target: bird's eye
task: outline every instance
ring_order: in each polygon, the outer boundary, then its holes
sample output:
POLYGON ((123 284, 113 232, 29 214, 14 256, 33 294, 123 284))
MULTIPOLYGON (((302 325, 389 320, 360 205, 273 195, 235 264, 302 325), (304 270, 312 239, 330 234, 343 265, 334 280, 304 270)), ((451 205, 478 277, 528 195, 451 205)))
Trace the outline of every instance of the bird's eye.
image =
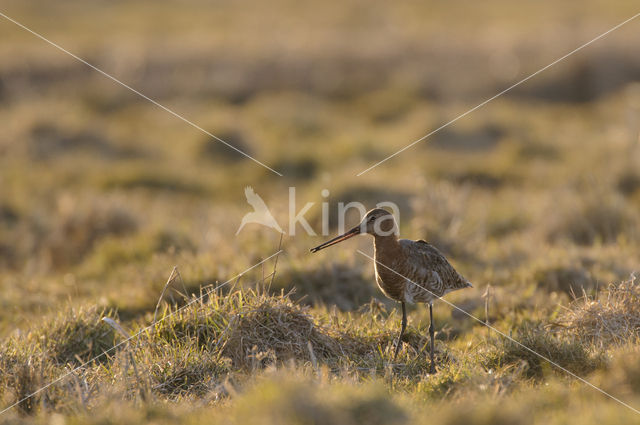
POLYGON ((373 217, 370 217, 368 221, 371 222, 375 221, 375 216, 371 216, 373 217))

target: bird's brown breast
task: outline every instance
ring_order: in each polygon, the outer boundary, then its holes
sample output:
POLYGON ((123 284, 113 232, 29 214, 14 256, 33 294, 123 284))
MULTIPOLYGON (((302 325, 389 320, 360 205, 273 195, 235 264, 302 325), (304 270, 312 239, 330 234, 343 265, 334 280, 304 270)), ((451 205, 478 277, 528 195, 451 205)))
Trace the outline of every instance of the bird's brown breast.
POLYGON ((404 301, 405 279, 394 271, 396 270, 393 267, 385 265, 375 264, 376 272, 376 283, 381 290, 387 297, 397 301, 404 301))

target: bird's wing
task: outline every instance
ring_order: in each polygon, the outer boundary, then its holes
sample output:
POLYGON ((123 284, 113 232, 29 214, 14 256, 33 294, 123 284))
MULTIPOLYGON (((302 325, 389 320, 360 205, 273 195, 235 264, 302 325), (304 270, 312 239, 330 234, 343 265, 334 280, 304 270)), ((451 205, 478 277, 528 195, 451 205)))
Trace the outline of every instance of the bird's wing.
MULTIPOLYGON (((440 281, 445 290, 450 290, 467 287, 468 281, 459 273, 454 268, 445 257, 437 248, 423 240, 414 241, 406 240, 400 240, 401 244, 405 247, 408 259, 418 267, 423 270, 425 280, 429 281, 433 280, 440 281)), ((440 282, 434 282, 435 286, 439 286, 440 282)))

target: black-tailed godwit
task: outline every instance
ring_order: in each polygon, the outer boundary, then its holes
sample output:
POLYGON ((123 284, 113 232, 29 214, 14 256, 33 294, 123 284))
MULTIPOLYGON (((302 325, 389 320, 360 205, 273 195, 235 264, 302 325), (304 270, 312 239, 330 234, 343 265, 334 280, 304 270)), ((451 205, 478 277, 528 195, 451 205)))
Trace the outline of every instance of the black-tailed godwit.
POLYGON ((360 224, 347 232, 310 250, 315 252, 360 234, 366 233, 374 236, 374 262, 376 282, 383 293, 388 297, 402 304, 402 317, 401 330, 395 347, 394 362, 397 357, 407 322, 405 303, 428 303, 430 316, 430 345, 431 373, 435 373, 433 308, 433 301, 454 290, 472 287, 471 283, 455 270, 443 255, 432 245, 422 240, 416 241, 398 238, 398 228, 393 215, 384 209, 377 208, 367 212, 360 224))

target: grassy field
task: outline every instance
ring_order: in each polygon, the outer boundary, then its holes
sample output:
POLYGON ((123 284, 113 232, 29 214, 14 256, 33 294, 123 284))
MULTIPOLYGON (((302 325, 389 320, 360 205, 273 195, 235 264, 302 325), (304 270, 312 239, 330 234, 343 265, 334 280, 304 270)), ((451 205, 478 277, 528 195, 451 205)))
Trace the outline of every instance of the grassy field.
POLYGON ((629 23, 390 160, 357 177, 365 169, 640 11, 633 2, 591 0, 584 2, 390 2, 354 0, 311 4, 286 0, 225 2, 183 1, 59 2, 3 0, 0 11, 282 173, 279 177, 0 16, 0 410, 66 374, 64 378, 0 416, 0 423, 132 423, 397 424, 639 423, 640 397, 640 283, 633 275, 640 267, 640 20, 629 23), (243 191, 253 186, 283 227, 289 218, 289 187, 296 188, 296 211, 314 201, 306 217, 319 234, 322 218, 321 202, 328 202, 331 235, 336 232, 338 202, 396 202, 401 236, 433 242, 475 286, 445 297, 478 321, 443 302, 435 302, 437 374, 428 375, 428 310, 420 304, 409 309, 409 327, 396 365, 389 365, 400 324, 399 308, 375 287, 372 262, 355 250, 372 253, 371 239, 360 237, 312 256, 307 250, 328 238, 298 231, 285 235, 251 223, 236 235, 242 216, 250 210, 243 191), (502 336, 497 330, 555 362, 564 371, 502 336), (121 325, 122 332, 103 321, 104 316, 121 325), (278 252, 282 252, 243 274, 246 269, 278 252), (567 372, 596 385, 596 390, 567 372))

